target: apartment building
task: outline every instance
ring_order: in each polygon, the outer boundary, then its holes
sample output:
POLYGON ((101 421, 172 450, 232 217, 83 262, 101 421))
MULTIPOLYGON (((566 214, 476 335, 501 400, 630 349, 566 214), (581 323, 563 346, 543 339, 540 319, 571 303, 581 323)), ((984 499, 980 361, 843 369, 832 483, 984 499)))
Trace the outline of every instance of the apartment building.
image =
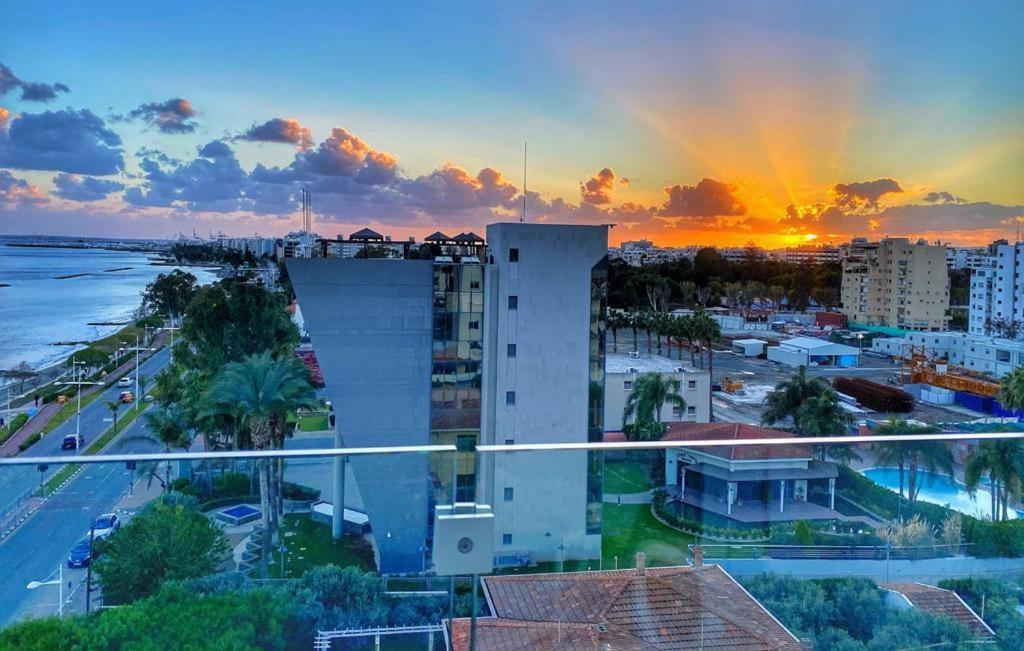
POLYGON ((928 245, 923 239, 912 244, 907 238, 886 238, 876 242, 857 239, 850 243, 842 262, 843 273, 841 290, 842 310, 853 323, 887 326, 911 330, 941 331, 946 329, 949 319, 949 283, 945 246, 928 245))
MULTIPOLYGON (((425 259, 289 259, 288 267, 345 446, 455 444, 470 451, 475 443, 494 444, 601 441, 603 433, 604 340, 607 286, 607 227, 517 224, 490 224, 486 243, 463 248, 460 255, 444 254, 425 259)), ((478 456, 469 451, 455 455, 400 455, 351 456, 350 467, 372 527, 382 573, 420 572, 430 555, 432 506, 456 499, 493 505, 496 559, 540 560, 596 558, 600 555, 602 458, 584 451, 535 455, 523 453, 478 456)))
POLYGON ((912 347, 923 352, 929 358, 945 360, 952 364, 974 371, 991 375, 998 378, 1003 376, 1024 364, 1024 342, 959 332, 937 332, 933 333, 909 332, 904 338, 875 338, 872 343, 872 351, 895 357, 904 356, 910 353, 912 347))
POLYGON ((985 263, 974 268, 970 284, 968 329, 971 334, 993 336, 1017 340, 1024 339, 1024 243, 997 243, 992 246, 993 255, 986 257, 985 263))
POLYGON ((794 264, 809 263, 817 264, 830 263, 835 263, 840 261, 840 251, 839 247, 828 245, 812 246, 808 245, 795 247, 779 250, 774 252, 774 257, 779 260, 794 264))

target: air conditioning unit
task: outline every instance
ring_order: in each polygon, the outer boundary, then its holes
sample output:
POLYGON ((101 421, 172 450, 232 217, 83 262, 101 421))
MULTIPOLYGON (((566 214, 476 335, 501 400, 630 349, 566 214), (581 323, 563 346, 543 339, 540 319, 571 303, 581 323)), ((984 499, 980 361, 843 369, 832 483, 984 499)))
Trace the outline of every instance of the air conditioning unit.
POLYGON ((457 503, 453 505, 437 505, 435 511, 433 557, 435 574, 441 576, 487 574, 493 570, 494 546, 494 515, 490 506, 472 503, 457 503))
POLYGON ((629 351, 629 356, 633 358, 639 358, 640 354, 639 353, 639 351, 629 351))

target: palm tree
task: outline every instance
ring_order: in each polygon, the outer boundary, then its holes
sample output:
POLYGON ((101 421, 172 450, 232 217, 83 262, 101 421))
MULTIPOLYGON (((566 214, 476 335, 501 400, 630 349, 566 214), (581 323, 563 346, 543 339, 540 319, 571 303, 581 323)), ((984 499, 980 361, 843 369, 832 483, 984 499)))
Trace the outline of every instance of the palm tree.
POLYGON ((762 419, 763 424, 770 425, 792 419, 795 433, 800 436, 808 434, 801 427, 806 424, 800 416, 801 407, 811 398, 820 396, 832 389, 824 379, 807 377, 806 366, 800 366, 798 372, 789 380, 779 383, 773 392, 769 394, 766 399, 767 409, 763 412, 762 419))
MULTIPOLYGON (((204 413, 211 415, 227 414, 237 418, 248 428, 252 444, 257 450, 266 449, 274 440, 275 428, 280 426, 289 412, 301 407, 312 408, 316 406, 316 394, 310 382, 307 368, 295 356, 276 359, 268 352, 262 352, 224 366, 213 381, 203 398, 204 413)), ((271 530, 272 518, 269 473, 269 464, 265 458, 257 461, 259 477, 261 506, 264 525, 268 530, 263 539, 262 567, 265 574, 272 536, 276 538, 276 532, 271 530)))
POLYGON ((1024 367, 1018 367, 1003 377, 1000 383, 1001 387, 998 396, 1000 403, 1005 407, 1009 409, 1015 409, 1024 408, 1024 367))
POLYGON ((629 319, 627 315, 620 311, 610 311, 607 317, 607 328, 611 331, 613 339, 613 352, 617 353, 617 337, 620 329, 624 329, 629 327, 629 319))
POLYGON ((661 418, 661 411, 666 403, 685 410, 685 402, 680 393, 681 383, 678 379, 656 373, 641 375, 633 384, 625 405, 623 418, 626 423, 631 417, 634 421, 631 431, 641 440, 658 438, 664 433, 661 418))
POLYGON ((965 483, 969 492, 973 495, 986 473, 990 481, 991 515, 993 520, 1008 520, 1008 505, 1011 498, 1019 500, 1021 496, 1024 473, 1024 444, 1018 439, 997 440, 984 440, 968 454, 964 466, 965 483))
MULTIPOLYGON (((704 345, 707 358, 707 367, 709 375, 709 380, 713 385, 713 350, 712 343, 721 338, 721 331, 718 322, 701 310, 693 315, 694 319, 694 327, 696 338, 700 340, 704 345)), ((708 412, 710 421, 714 421, 712 394, 714 392, 709 391, 708 402, 708 412)))
POLYGON ((642 320, 639 312, 631 312, 627 314, 628 326, 632 332, 633 344, 633 352, 638 352, 638 331, 642 326, 642 320))
POLYGON ((914 440, 880 443, 876 447, 879 462, 885 465, 895 465, 899 472, 900 493, 902 497, 904 467, 907 471, 907 495, 909 503, 915 502, 924 483, 918 481, 918 473, 922 468, 933 473, 941 471, 952 477, 953 471, 953 459, 947 443, 935 440, 923 435, 940 431, 938 427, 916 425, 902 421, 894 421, 881 426, 876 431, 880 434, 915 436, 914 440))
POLYGON ((117 423, 119 410, 122 404, 121 400, 105 400, 104 403, 108 410, 112 413, 113 423, 113 430, 116 434, 117 428, 117 423))
MULTIPOLYGON (((174 448, 180 448, 187 451, 190 447, 193 440, 187 420, 181 408, 176 404, 172 404, 162 409, 148 411, 145 415, 146 426, 144 433, 123 437, 118 443, 119 448, 129 444, 142 441, 153 443, 162 447, 163 451, 168 453, 174 448)), ((165 470, 165 478, 162 482, 165 490, 169 489, 170 485, 171 466, 168 461, 165 470)))

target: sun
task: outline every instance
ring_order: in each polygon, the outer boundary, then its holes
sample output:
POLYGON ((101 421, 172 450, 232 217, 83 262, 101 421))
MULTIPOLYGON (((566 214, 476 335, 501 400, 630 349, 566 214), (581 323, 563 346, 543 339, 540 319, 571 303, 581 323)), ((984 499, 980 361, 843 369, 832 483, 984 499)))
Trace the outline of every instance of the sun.
POLYGON ((809 242, 818 239, 818 234, 808 233, 803 236, 804 241, 808 241, 809 242))

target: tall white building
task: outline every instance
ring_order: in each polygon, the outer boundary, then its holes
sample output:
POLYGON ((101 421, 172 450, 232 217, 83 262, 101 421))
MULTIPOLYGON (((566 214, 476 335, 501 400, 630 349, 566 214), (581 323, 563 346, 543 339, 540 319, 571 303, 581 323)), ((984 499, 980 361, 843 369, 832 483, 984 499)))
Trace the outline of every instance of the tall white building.
POLYGON ((971 279, 969 310, 969 333, 974 334, 993 336, 1018 340, 1024 338, 1024 274, 1024 243, 1019 242, 1014 244, 997 244, 993 255, 986 258, 984 264, 974 268, 971 279))
MULTIPOLYGON (((346 446, 454 444, 467 451, 477 444, 581 443, 603 439, 607 263, 607 227, 506 223, 487 226, 487 244, 474 235, 459 256, 443 254, 430 259, 289 259, 288 268, 336 415, 337 428, 346 446)), ((603 455, 581 451, 563 452, 432 455, 352 455, 349 464, 371 524, 382 573, 419 572, 428 561, 432 544, 431 505, 471 500, 493 505, 495 558, 499 564, 528 560, 595 559, 600 556, 603 455)))

